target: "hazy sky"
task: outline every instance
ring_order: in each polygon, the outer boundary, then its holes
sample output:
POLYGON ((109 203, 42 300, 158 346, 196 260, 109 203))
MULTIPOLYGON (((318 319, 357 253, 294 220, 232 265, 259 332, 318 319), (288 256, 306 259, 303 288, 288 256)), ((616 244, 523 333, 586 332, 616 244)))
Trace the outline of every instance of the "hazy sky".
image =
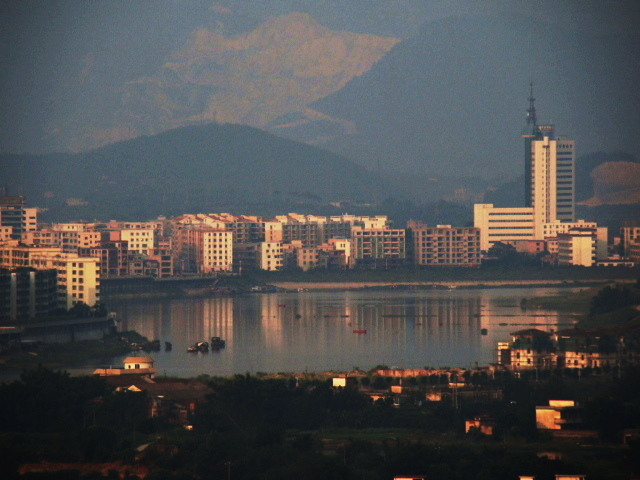
MULTIPOLYGON (((332 29, 404 38, 414 37, 422 25, 452 16, 472 17, 489 14, 523 13, 548 23, 577 31, 603 34, 636 33, 640 20, 637 0, 541 0, 535 1, 403 0, 387 1, 365 0, 234 0, 223 1, 179 0, 98 1, 76 0, 6 0, 0 4, 0 60, 2 67, 0 82, 0 152, 39 152, 48 150, 46 135, 52 119, 84 111, 84 104, 90 102, 94 111, 110 100, 100 94, 107 86, 129 81, 154 72, 170 52, 180 47, 196 27, 203 27, 229 35, 249 31, 268 18, 292 12, 307 12, 321 24, 332 29), (89 71, 93 77, 93 90, 74 96, 74 90, 68 87, 75 82, 81 82, 89 71)), ((522 85, 523 100, 512 106, 518 116, 526 107, 526 85, 522 85)), ((640 124, 640 111, 635 120, 640 124)))

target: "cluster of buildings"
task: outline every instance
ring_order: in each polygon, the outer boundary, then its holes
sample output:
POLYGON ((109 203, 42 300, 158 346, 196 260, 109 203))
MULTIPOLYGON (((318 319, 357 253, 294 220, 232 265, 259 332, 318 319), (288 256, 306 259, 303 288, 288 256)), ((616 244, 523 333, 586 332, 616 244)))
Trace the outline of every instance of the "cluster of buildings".
POLYGON ((538 125, 534 99, 531 91, 527 116, 527 126, 523 132, 525 168, 525 207, 496 207, 492 204, 474 204, 474 224, 480 231, 481 250, 488 251, 492 245, 499 242, 511 245, 518 251, 532 254, 545 252, 551 255, 558 265, 577 265, 589 267, 599 265, 632 265, 640 262, 640 227, 625 227, 622 231, 624 255, 616 258, 608 258, 608 232, 606 227, 575 218, 575 142, 563 136, 556 135, 554 125, 538 125))
POLYGON ((474 226, 456 227, 449 225, 428 226, 418 221, 409 221, 405 228, 394 228, 386 216, 366 216, 344 215, 327 217, 292 213, 268 219, 251 215, 211 214, 188 214, 146 222, 66 223, 38 225, 36 208, 26 208, 24 197, 0 197, 0 298, 0 304, 12 305, 0 308, 0 318, 19 318, 40 313, 41 307, 49 311, 52 300, 59 308, 69 309, 78 302, 93 305, 99 301, 100 279, 144 276, 158 278, 190 274, 240 273, 254 269, 272 271, 291 268, 390 268, 401 266, 477 267, 486 253, 498 242, 511 245, 517 251, 533 254, 545 253, 561 265, 615 265, 640 263, 640 227, 625 227, 621 236, 625 257, 613 260, 607 258, 607 229, 575 218, 575 148, 574 141, 555 135, 554 125, 538 125, 533 98, 531 94, 525 134, 526 207, 499 208, 489 204, 475 204, 474 209, 474 226), (54 295, 49 277, 39 271, 56 271, 57 285, 54 295))
MULTIPOLYGON (((412 220, 405 229, 392 228, 387 216, 366 216, 344 215, 328 217, 290 213, 269 219, 256 216, 225 214, 189 214, 146 222, 125 222, 36 224, 34 211, 24 208, 24 197, 3 197, 3 205, 10 205, 12 224, 3 229, 0 244, 0 299, 5 298, 7 307, 0 309, 0 318, 29 318, 45 312, 36 311, 43 303, 50 312, 53 306, 67 310, 79 302, 94 306, 100 299, 100 279, 140 277, 163 278, 186 275, 238 274, 252 270, 266 270, 328 268, 389 268, 402 265, 425 266, 429 265, 475 267, 481 263, 480 232, 476 227, 428 226, 412 220), (52 291, 50 279, 39 281, 43 271, 52 272, 58 281, 52 291)), ((4 223, 2 209, 0 223, 4 223)))
POLYGON ((582 369, 587 368, 619 368, 626 365, 640 365, 640 346, 637 335, 632 332, 628 335, 612 330, 587 330, 576 328, 548 332, 533 328, 512 332, 510 342, 498 342, 498 364, 512 370, 530 370, 564 368, 582 369))

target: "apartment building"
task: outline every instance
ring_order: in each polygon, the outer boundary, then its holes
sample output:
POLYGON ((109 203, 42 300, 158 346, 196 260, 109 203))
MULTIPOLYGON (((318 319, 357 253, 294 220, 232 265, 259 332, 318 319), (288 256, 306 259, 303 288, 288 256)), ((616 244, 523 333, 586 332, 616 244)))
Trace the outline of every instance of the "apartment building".
POLYGON ((318 266, 318 249, 313 247, 301 247, 296 249, 295 253, 296 257, 296 265, 304 271, 307 271, 314 268, 318 266))
POLYGON ((29 267, 23 267, 16 269, 0 269, 0 320, 23 320, 47 316, 54 314, 58 306, 57 271, 52 269, 48 270, 39 270, 29 267))
MULTIPOLYGON (((621 240, 623 251, 623 255, 626 257, 631 257, 632 251, 635 245, 640 244, 640 227, 636 226, 626 226, 621 228, 621 240)), ((635 259, 636 263, 639 261, 635 259)))
POLYGON ((54 268, 57 272, 58 306, 69 310, 76 302, 83 302, 88 305, 92 306, 100 300, 100 278, 99 259, 90 257, 82 257, 77 254, 62 252, 62 247, 43 247, 19 245, 15 241, 13 244, 0 246, 0 268, 14 269, 21 267, 30 267, 40 270, 50 270, 54 268))
POLYGON ((261 242, 257 244, 257 265, 260 270, 273 271, 281 270, 283 266, 283 248, 281 242, 261 242))
POLYGON ((78 251, 79 255, 84 256, 97 258, 99 261, 100 274, 101 278, 111 278, 127 276, 129 273, 129 255, 127 242, 123 241, 106 241, 97 246, 86 248, 80 248, 78 251))
POLYGON ((356 263, 364 265, 370 265, 377 268, 397 265, 405 263, 406 257, 406 231, 403 229, 388 229, 366 228, 359 226, 354 226, 351 230, 351 237, 353 248, 353 253, 356 263))
POLYGON ((233 233, 229 230, 196 226, 188 226, 173 232, 177 251, 174 247, 176 267, 178 272, 187 273, 197 273, 206 274, 220 272, 231 272, 233 267, 233 233))
POLYGON ((32 266, 37 269, 57 269, 58 301, 59 306, 68 310, 76 303, 81 302, 93 306, 100 301, 100 270, 97 258, 87 257, 81 257, 76 254, 61 253, 57 255, 33 255, 32 260, 32 266))
POLYGON ((415 266, 453 266, 476 267, 480 265, 481 261, 480 236, 480 229, 475 227, 453 227, 449 225, 439 225, 431 228, 421 222, 409 221, 407 225, 407 241, 413 262, 415 266))
POLYGON ((590 267, 596 265, 596 232, 592 229, 571 229, 566 233, 562 233, 557 236, 558 242, 558 265, 572 265, 590 267))
POLYGON ((9 239, 20 240, 23 233, 30 231, 36 230, 37 226, 37 208, 27 208, 25 205, 25 197, 21 196, 0 196, 0 227, 2 227, 2 236, 6 237, 8 233, 9 239))
POLYGON ((22 234, 22 242, 27 245, 57 246, 61 247, 63 252, 70 253, 77 253, 79 248, 89 248, 98 246, 101 242, 102 237, 100 231, 83 231, 77 230, 57 229, 54 224, 52 228, 30 231, 22 234))

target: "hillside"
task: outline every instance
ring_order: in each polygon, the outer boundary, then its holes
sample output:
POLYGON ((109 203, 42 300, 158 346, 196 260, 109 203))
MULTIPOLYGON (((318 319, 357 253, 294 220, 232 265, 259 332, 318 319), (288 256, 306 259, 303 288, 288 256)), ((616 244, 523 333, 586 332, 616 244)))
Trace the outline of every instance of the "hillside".
POLYGON ((289 202, 323 203, 347 201, 356 203, 368 200, 391 190, 383 181, 363 168, 346 159, 314 147, 286 140, 256 129, 244 126, 211 124, 206 126, 183 127, 153 136, 141 137, 84 153, 35 156, 21 155, 0 155, 0 167, 8 193, 26 195, 30 205, 46 209, 43 218, 72 219, 144 219, 187 212, 208 212, 225 210, 237 205, 289 202))
POLYGON ((501 175, 507 178, 520 174, 523 168, 523 148, 520 136, 524 122, 529 83, 533 80, 539 123, 556 123, 556 131, 575 140, 579 152, 619 150, 638 155, 639 75, 635 59, 640 43, 640 34, 605 35, 564 25, 551 25, 525 16, 503 15, 451 18, 423 26, 418 35, 397 45, 365 74, 355 78, 340 91, 314 103, 313 108, 335 120, 350 125, 350 129, 321 140, 317 144, 367 164, 379 161, 386 170, 421 172, 433 175, 452 175, 461 172, 471 176, 481 175, 490 178, 501 175))
POLYGON ((398 42, 396 38, 336 31, 322 26, 307 14, 293 13, 268 20, 247 32, 232 35, 221 33, 215 24, 196 26, 183 43, 174 45, 169 53, 159 52, 143 74, 124 79, 112 78, 108 72, 97 72, 92 59, 81 77, 58 87, 53 104, 60 108, 49 113, 45 137, 50 147, 58 151, 83 151, 116 142, 188 125, 200 125, 212 122, 242 124, 262 128, 277 118, 294 114, 317 116, 307 108, 309 104, 342 88, 349 80, 365 72, 398 42))

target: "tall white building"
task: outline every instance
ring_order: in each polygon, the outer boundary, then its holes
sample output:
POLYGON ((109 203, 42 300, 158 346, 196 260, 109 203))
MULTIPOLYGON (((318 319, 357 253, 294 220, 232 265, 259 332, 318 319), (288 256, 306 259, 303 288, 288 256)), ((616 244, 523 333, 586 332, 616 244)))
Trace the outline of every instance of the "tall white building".
POLYGON ((537 223, 546 223, 558 220, 562 222, 575 222, 575 145, 574 141, 564 137, 555 137, 555 125, 538 125, 535 107, 535 100, 531 86, 529 101, 529 108, 527 112, 527 126, 522 136, 525 141, 525 206, 534 208, 537 223))
MULTIPOLYGON (((474 226, 481 229, 481 248, 486 251, 495 242, 522 240, 542 240, 564 232, 569 228, 585 226, 583 221, 576 222, 575 215, 575 142, 565 137, 556 137, 554 125, 538 125, 532 90, 529 99, 529 108, 527 112, 527 125, 522 136, 525 142, 525 207, 497 208, 490 204, 475 204, 474 209, 474 226)), ((593 224, 588 226, 595 229, 597 225, 593 224)))

